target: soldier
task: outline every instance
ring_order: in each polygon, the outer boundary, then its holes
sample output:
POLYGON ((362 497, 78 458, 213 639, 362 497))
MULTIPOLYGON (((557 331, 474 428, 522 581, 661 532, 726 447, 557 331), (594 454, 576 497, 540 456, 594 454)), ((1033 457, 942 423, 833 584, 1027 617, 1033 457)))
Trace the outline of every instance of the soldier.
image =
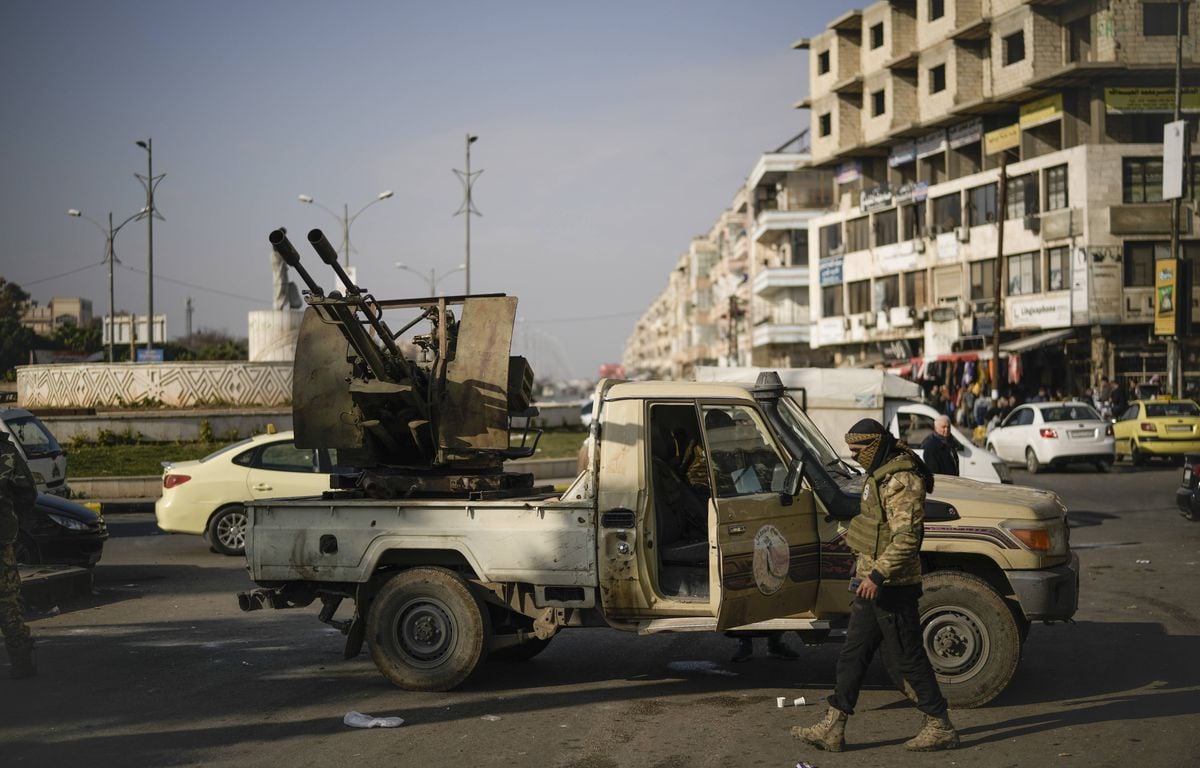
POLYGON ((14 544, 17 536, 19 511, 34 504, 37 493, 36 484, 24 459, 12 443, 7 432, 0 431, 0 632, 4 637, 10 661, 10 678, 17 679, 35 676, 37 671, 32 637, 23 620, 20 604, 20 578, 16 562, 14 544))
POLYGON ((860 512, 851 522, 845 541, 857 556, 856 573, 850 588, 856 592, 845 643, 839 655, 835 693, 828 698, 830 706, 824 719, 811 727, 792 727, 793 736, 824 750, 842 751, 847 717, 853 714, 865 673, 877 648, 885 643, 897 670, 925 717, 923 729, 904 745, 911 751, 930 751, 956 748, 960 740, 947 715, 947 706, 923 646, 917 603, 921 593, 921 568, 919 553, 922 537, 925 493, 932 490, 933 476, 904 443, 898 442, 876 420, 864 419, 855 424, 845 438, 855 458, 867 470, 860 512))

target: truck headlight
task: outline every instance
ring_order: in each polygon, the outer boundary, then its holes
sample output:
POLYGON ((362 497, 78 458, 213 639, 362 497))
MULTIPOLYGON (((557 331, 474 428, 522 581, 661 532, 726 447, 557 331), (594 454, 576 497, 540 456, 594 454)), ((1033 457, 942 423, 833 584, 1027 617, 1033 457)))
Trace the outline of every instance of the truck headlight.
POLYGON ((1001 523, 1001 527, 1008 531, 1027 549, 1033 552, 1050 556, 1065 556, 1067 552, 1067 537, 1065 523, 1061 519, 1052 521, 1012 520, 1001 523))

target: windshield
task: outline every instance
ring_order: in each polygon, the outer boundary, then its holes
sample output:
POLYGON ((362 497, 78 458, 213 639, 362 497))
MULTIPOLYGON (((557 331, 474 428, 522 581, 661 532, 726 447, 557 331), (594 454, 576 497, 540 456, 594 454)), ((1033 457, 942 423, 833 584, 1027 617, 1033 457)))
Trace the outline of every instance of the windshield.
POLYGON ((1195 402, 1187 401, 1174 401, 1176 402, 1153 403, 1147 403, 1145 407, 1147 417, 1196 416, 1200 414, 1200 409, 1195 402))
POLYGON ((1088 420, 1100 420, 1099 414, 1091 407, 1080 403, 1073 403, 1064 405, 1041 408, 1042 419, 1046 422, 1058 422, 1088 420))
POLYGON ((789 397, 782 397, 779 402, 779 412, 782 419, 787 426, 805 445, 810 456, 826 468, 838 469, 847 474, 855 474, 854 470, 842 460, 813 422, 794 400, 789 397))
POLYGON ((17 441, 22 447, 27 458, 31 459, 60 454, 61 448, 53 436, 35 416, 24 416, 5 420, 7 427, 17 441))
POLYGON ((763 402, 764 409, 777 428, 784 443, 793 456, 804 462, 804 476, 831 516, 841 519, 847 519, 858 513, 863 477, 841 459, 824 436, 798 404, 787 395, 763 402))

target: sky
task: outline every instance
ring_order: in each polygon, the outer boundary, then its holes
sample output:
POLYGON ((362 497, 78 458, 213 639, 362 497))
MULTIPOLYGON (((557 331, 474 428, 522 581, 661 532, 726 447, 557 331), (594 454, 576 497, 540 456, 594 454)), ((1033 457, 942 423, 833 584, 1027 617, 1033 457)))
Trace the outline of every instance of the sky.
MULTIPOLYGON (((425 297, 432 268, 441 293, 462 293, 465 241, 461 183, 452 171, 465 168, 465 136, 476 135, 470 166, 476 171, 470 259, 472 292, 501 292, 520 297, 514 352, 528 355, 539 377, 594 377, 601 363, 619 362, 625 341, 693 237, 707 233, 763 152, 772 151, 808 125, 808 114, 791 106, 807 94, 807 53, 790 48, 852 6, 840 0, 749 0, 739 3, 692 0, 494 2, 131 1, 6 0, 0 7, 0 141, 5 181, 0 187, 0 276, 24 286, 42 305, 54 296, 85 296, 100 316, 108 307, 103 231, 65 213, 72 207, 100 222, 123 220, 146 204, 136 173, 146 174, 147 154, 135 141, 152 138, 158 209, 165 218, 154 225, 154 309, 166 314, 169 338, 185 334, 185 300, 194 301, 193 327, 247 336, 247 312, 270 307, 270 230, 285 225, 311 271, 329 286, 328 273, 305 243, 303 233, 320 226, 336 247, 343 231, 337 218, 296 198, 305 193, 334 211, 357 211, 386 189, 396 194, 364 211, 350 229, 358 281, 380 298, 425 297)), ((147 311, 147 225, 134 220, 116 234, 116 311, 147 311)))

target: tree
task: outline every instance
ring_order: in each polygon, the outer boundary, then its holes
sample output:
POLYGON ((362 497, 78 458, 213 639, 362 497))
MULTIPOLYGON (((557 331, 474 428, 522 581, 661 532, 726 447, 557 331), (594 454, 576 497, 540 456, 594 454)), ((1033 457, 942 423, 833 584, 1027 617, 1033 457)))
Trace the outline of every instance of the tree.
POLYGON ((69 319, 54 329, 51 339, 59 348, 76 352, 94 353, 102 348, 102 339, 101 318, 94 318, 89 324, 79 325, 73 319, 69 319))
POLYGON ((15 379, 15 366, 29 363, 29 354, 34 345, 35 335, 32 330, 21 325, 21 316, 31 296, 18 285, 0 277, 0 375, 6 380, 11 381, 15 379))

